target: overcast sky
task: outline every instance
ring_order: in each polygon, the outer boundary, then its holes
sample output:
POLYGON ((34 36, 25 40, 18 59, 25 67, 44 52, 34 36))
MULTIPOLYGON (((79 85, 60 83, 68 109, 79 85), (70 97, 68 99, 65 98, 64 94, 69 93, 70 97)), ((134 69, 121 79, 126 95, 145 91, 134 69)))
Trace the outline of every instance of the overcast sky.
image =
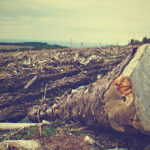
POLYGON ((0 39, 10 39, 51 41, 68 41, 72 38, 73 41, 83 42, 106 43, 116 43, 117 41, 121 44, 127 44, 128 40, 132 38, 141 40, 145 36, 150 37, 150 0, 0 0, 0 39))

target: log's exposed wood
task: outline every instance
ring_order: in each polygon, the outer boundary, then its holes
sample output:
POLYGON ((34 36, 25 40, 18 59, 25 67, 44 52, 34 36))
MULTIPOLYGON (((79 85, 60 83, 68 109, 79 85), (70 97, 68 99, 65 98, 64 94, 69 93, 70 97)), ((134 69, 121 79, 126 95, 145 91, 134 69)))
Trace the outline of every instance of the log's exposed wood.
MULTIPOLYGON (((44 107, 41 110, 41 118, 45 117, 50 120, 54 119, 59 118, 67 120, 79 120, 89 125, 95 125, 107 128, 111 127, 116 130, 122 132, 126 133, 130 131, 133 132, 137 130, 142 132, 146 134, 150 134, 150 99, 149 101, 150 93, 149 73, 150 65, 149 61, 150 57, 150 45, 144 45, 139 48, 135 54, 134 50, 133 53, 128 55, 121 63, 117 65, 109 72, 101 78, 95 82, 91 84, 80 89, 74 90, 71 94, 67 95, 63 95, 55 106, 56 107, 44 107)), ((36 119, 36 110, 35 106, 33 109, 30 109, 28 114, 31 119, 36 119)))
POLYGON ((24 128, 28 128, 34 126, 40 125, 43 123, 0 123, 0 130, 11 130, 24 128))
POLYGON ((126 67, 119 77, 112 83, 109 89, 105 95, 105 110, 108 114, 109 121, 111 126, 115 129, 119 131, 124 131, 125 125, 130 125, 137 129, 146 134, 150 134, 150 84, 149 79, 150 75, 149 71, 150 67, 149 59, 150 61, 150 45, 142 45, 138 50, 134 57, 126 67))

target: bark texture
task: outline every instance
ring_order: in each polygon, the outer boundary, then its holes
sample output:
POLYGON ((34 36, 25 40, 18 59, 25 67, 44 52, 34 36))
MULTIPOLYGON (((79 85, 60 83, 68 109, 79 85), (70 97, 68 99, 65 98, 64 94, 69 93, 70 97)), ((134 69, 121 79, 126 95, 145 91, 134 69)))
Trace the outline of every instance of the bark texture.
MULTIPOLYGON (((67 99, 59 97, 64 94, 68 95, 71 91, 75 91, 79 87, 88 85, 97 81, 97 79, 106 78, 106 74, 109 72, 124 60, 127 56, 131 54, 133 49, 138 46, 127 46, 114 46, 97 48, 67 49, 44 50, 40 51, 32 51, 0 53, 0 118, 0 122, 7 121, 16 122, 24 118, 27 114, 29 108, 33 106, 38 109, 40 104, 40 115, 46 116, 44 111, 51 106, 61 99, 67 99)), ((92 90, 92 84, 88 88, 92 90)), ((80 91, 84 91, 83 89, 80 91)), ((44 118, 48 119, 47 117, 44 118)), ((42 122, 42 116, 41 119, 42 122)))
MULTIPOLYGON (((89 85, 79 89, 71 91, 71 94, 63 95, 58 102, 51 107, 44 106, 46 107, 41 109, 39 114, 41 118, 45 116, 51 120, 58 118, 69 120, 78 120, 92 126, 96 125, 102 127, 109 128, 109 125, 114 129, 120 132, 139 131, 144 132, 142 133, 150 135, 150 103, 149 96, 150 98, 149 77, 150 75, 148 70, 150 69, 149 56, 150 58, 150 45, 144 45, 139 48, 135 54, 131 53, 119 64, 113 67, 113 69, 101 78, 95 82, 89 85)), ((32 108, 29 112, 29 116, 31 119, 36 118, 37 112, 35 108, 33 114, 32 108)))
MULTIPOLYGON (((70 94, 67 93, 67 94, 60 97, 57 103, 50 107, 46 105, 41 106, 39 113, 41 120, 46 118, 50 120, 57 119, 55 118, 60 118, 66 120, 74 120, 72 121, 80 120, 80 121, 89 125, 102 127, 107 128, 109 128, 111 123, 110 124, 109 116, 106 103, 105 96, 104 96, 106 92, 109 88, 111 84, 122 72, 134 55, 133 51, 126 55, 119 64, 113 66, 112 70, 108 72, 108 73, 104 75, 95 82, 90 84, 90 85, 79 88, 75 90, 72 90, 70 94)), ((30 119, 35 121, 37 117, 38 108, 35 106, 29 110, 28 114, 30 118, 30 119)), ((119 104, 108 104, 115 108, 120 107, 119 104)), ((124 131, 124 129, 119 126, 113 129, 117 129, 119 131, 124 131)), ((125 124, 126 126, 131 125, 129 124, 125 124)), ((125 101, 120 100, 122 101, 120 103, 125 101)), ((128 129, 127 127, 126 130, 128 129)))

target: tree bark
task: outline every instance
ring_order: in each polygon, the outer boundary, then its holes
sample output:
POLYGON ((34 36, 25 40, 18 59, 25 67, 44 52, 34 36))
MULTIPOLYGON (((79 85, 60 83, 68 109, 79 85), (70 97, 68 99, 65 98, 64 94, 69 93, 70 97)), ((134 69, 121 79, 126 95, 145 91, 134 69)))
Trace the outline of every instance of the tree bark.
MULTIPOLYGON (((149 74, 148 69, 150 68, 148 63, 150 50, 150 45, 144 45, 139 48, 135 54, 135 49, 119 64, 113 67, 113 69, 101 78, 87 86, 76 90, 72 90, 71 94, 66 94, 59 98, 59 101, 50 107, 46 105, 42 106, 39 112, 41 119, 45 119, 52 120, 58 118, 65 120, 71 120, 75 121, 78 120, 91 126, 97 126, 107 128, 112 128, 120 132, 126 132, 124 133, 139 131, 143 132, 145 134, 149 134, 150 128, 150 120, 149 113, 150 109, 149 95, 149 84, 144 84, 147 82, 149 74), (139 72, 143 72, 146 77, 140 77, 139 72), (140 81, 144 80, 142 85, 145 89, 140 88, 140 81), (139 67, 140 64, 147 66, 142 71, 142 66, 139 67), (142 92, 146 92, 146 96, 143 96, 142 92), (138 90, 143 90, 141 92, 138 90), (143 110, 146 109, 147 111, 143 110), (148 104, 148 106, 145 105, 148 104)), ((37 112, 35 107, 29 110, 28 114, 31 120, 36 120, 37 112)))
POLYGON ((91 84, 91 83, 96 82, 97 78, 101 78, 113 69, 116 65, 121 63, 131 52, 134 47, 132 46, 123 46, 119 47, 111 46, 109 47, 95 48, 71 49, 73 50, 67 49, 56 50, 50 51, 51 50, 41 51, 35 51, 7 53, 0 53, 0 111, 0 122, 6 121, 15 122, 19 121, 25 117, 29 108, 35 105, 40 105, 44 95, 45 91, 45 86, 47 85, 46 91, 46 95, 43 106, 41 108, 45 109, 45 105, 50 106, 54 104, 59 99, 55 97, 61 96, 63 93, 69 94, 72 89, 74 89, 91 84))

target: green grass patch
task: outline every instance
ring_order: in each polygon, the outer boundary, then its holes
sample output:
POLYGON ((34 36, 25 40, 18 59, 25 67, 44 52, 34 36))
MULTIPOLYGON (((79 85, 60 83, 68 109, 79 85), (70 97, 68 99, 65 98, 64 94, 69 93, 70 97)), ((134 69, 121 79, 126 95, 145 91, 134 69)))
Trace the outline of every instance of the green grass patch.
MULTIPOLYGON (((31 126, 33 127, 25 128, 24 128, 20 130, 5 131, 1 132, 3 131, 0 131, 1 136, 0 137, 0 142, 4 140, 4 138, 8 138, 8 136, 10 140, 14 140, 27 139, 32 139, 40 137, 40 130, 39 126, 31 126)), ((44 137, 48 137, 54 135, 56 132, 57 128, 63 125, 65 125, 63 124, 65 123, 60 120, 56 120, 50 123, 52 124, 49 125, 43 125, 41 129, 42 133, 43 138, 44 137)))
POLYGON ((39 129, 35 126, 30 128, 26 131, 28 132, 25 132, 25 136, 24 134, 23 139, 25 139, 35 136, 39 134, 38 130, 39 129))
POLYGON ((55 134, 56 128, 52 127, 53 126, 49 126, 44 130, 43 131, 43 136, 46 136, 47 137, 52 135, 55 134))
POLYGON ((57 128, 61 126, 63 123, 61 120, 57 120, 53 121, 51 125, 48 126, 44 129, 42 129, 43 136, 46 136, 47 137, 55 134, 57 128))

